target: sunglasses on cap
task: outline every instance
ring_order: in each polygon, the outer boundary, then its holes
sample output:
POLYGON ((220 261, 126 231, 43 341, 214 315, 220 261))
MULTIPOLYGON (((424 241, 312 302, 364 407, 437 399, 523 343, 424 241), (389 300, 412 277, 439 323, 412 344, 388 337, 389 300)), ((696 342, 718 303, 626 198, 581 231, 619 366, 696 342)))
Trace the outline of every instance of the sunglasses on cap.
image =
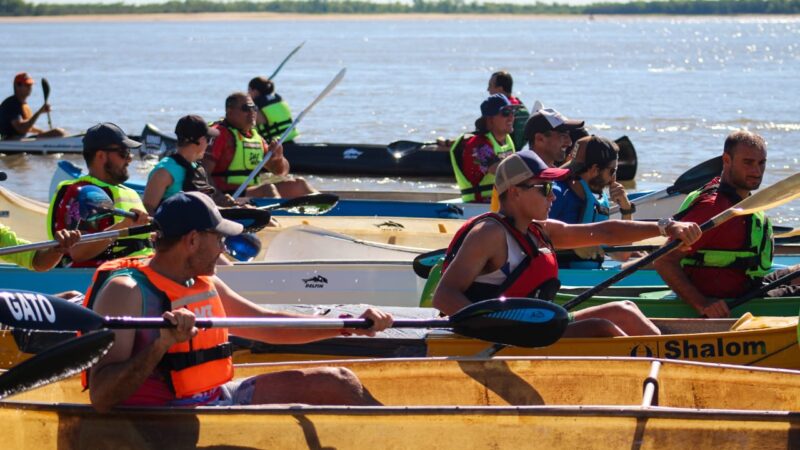
POLYGON ((528 184, 522 183, 515 185, 518 187, 525 190, 529 190, 535 188, 540 188, 540 192, 546 197, 550 196, 553 190, 553 182, 545 182, 541 184, 528 184))
POLYGON ((102 151, 115 153, 120 157, 123 159, 127 159, 129 158, 131 154, 131 150, 127 147, 106 147, 108 148, 99 149, 102 151))
POLYGON ((245 113, 254 112, 258 110, 257 106, 254 104, 242 104, 240 107, 240 111, 245 113))

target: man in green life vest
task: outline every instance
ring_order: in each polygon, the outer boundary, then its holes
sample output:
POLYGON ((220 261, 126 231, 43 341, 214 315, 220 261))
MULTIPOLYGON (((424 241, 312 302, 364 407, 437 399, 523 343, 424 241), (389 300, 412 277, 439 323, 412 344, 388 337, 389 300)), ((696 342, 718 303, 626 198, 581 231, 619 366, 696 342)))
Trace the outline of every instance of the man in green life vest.
MULTIPOLYGON (((137 192, 122 184, 129 179, 128 166, 132 160, 131 149, 138 148, 142 144, 131 139, 114 123, 100 123, 88 129, 83 138, 83 156, 88 168, 88 175, 72 180, 68 180, 59 184, 51 201, 48 213, 47 231, 51 239, 62 229, 78 229, 84 234, 148 224, 149 218, 137 192), (135 212, 136 220, 115 215, 111 215, 89 222, 81 219, 79 213, 78 191, 80 187, 89 184, 97 186, 104 190, 114 202, 114 207, 126 211, 135 212)), ((116 239, 108 239, 76 246, 61 261, 61 266, 78 267, 96 267, 106 261, 127 256, 150 256, 153 252, 149 234, 144 234, 116 239)))
POLYGON ((475 121, 476 130, 474 134, 461 135, 453 144, 450 149, 450 157, 457 184, 458 184, 463 202, 484 203, 490 203, 494 180, 494 174, 498 163, 504 158, 515 152, 515 146, 510 134, 513 130, 514 114, 517 105, 512 104, 504 94, 494 94, 481 103, 481 117, 475 121))
MULTIPOLYGON (((772 230, 769 220, 762 211, 755 214, 734 218, 708 231, 687 250, 674 250, 655 262, 654 266, 662 278, 679 296, 700 314, 713 318, 729 317, 730 311, 724 299, 738 297, 793 270, 799 270, 800 266, 771 273, 773 245, 772 230)), ((746 131, 736 131, 727 137, 724 145, 722 174, 700 189, 688 195, 675 218, 684 221, 703 223, 749 196, 752 191, 759 188, 765 171, 767 158, 766 143, 760 135, 746 131)), ((768 296, 782 296, 798 292, 798 286, 794 284, 768 291, 768 296)))
MULTIPOLYGON (((256 128, 259 134, 268 142, 274 141, 279 139, 285 131, 292 123, 292 115, 288 104, 280 95, 275 92, 275 87, 273 82, 265 77, 255 77, 249 83, 248 88, 248 92, 258 108, 256 123, 256 128)), ((284 143, 292 143, 299 135, 298 129, 294 128, 287 137, 284 143)))
POLYGON ((244 192, 244 197, 275 197, 292 198, 318 192, 302 178, 289 175, 289 161, 284 157, 283 146, 274 141, 269 144, 256 130, 257 106, 247 93, 237 92, 228 96, 225 103, 226 117, 212 126, 220 132, 204 155, 203 164, 215 188, 224 193, 233 194, 265 156, 269 153, 271 157, 261 170, 271 173, 267 178, 261 173, 251 181, 244 192))
POLYGON ((524 127, 530 115, 527 109, 520 99, 513 95, 513 79, 510 73, 506 71, 499 71, 492 74, 489 81, 487 90, 490 95, 499 94, 505 95, 512 104, 517 106, 514 112, 513 132, 511 133, 514 144, 516 150, 520 150, 525 146, 526 142, 524 134, 524 127))

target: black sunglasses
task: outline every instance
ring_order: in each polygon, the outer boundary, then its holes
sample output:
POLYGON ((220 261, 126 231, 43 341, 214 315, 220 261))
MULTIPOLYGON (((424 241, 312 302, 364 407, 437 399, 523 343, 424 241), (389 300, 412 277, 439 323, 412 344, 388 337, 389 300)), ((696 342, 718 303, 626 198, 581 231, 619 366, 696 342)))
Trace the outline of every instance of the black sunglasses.
POLYGON ((244 104, 240 106, 240 111, 247 113, 252 112, 254 112, 258 110, 257 106, 254 104, 244 104))
POLYGON ((109 148, 100 149, 100 150, 108 152, 112 152, 118 154, 122 159, 126 159, 130 157, 131 153, 131 150, 127 147, 107 147, 109 148))
POLYGON ((500 114, 501 116, 506 117, 512 116, 514 115, 514 111, 512 109, 504 108, 505 109, 501 109, 500 114))
POLYGON ((541 191, 546 198, 552 193, 553 189, 553 182, 546 182, 541 184, 528 184, 522 183, 515 185, 518 187, 527 190, 535 188, 541 188, 541 191))

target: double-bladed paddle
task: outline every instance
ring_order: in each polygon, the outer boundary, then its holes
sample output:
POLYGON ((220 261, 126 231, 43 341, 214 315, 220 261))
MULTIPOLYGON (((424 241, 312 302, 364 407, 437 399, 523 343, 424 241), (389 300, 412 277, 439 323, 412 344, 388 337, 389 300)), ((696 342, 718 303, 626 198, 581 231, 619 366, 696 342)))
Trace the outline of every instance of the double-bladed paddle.
POLYGON ((270 201, 275 201, 275 199, 265 198, 252 198, 250 202, 258 208, 271 211, 279 209, 293 214, 308 215, 321 215, 326 213, 336 206, 339 200, 339 196, 327 193, 318 193, 289 199, 281 199, 274 203, 263 205, 262 203, 270 201))
MULTIPOLYGON (((44 104, 48 103, 48 100, 50 92, 50 86, 48 81, 46 78, 42 78, 41 81, 44 99, 44 104)), ((49 129, 53 129, 52 124, 50 111, 47 111, 47 117, 49 129)))
POLYGON ((274 79, 278 73, 291 57, 301 49, 305 43, 305 41, 304 41, 288 54, 269 77, 270 80, 274 79))
MULTIPOLYGON (((330 93, 343 78, 347 70, 343 68, 325 88, 294 120, 288 128, 284 132, 278 140, 278 144, 282 144, 296 126, 312 108, 330 93)), ((272 157, 272 153, 270 150, 262 159, 258 165, 253 169, 246 179, 233 194, 234 199, 238 198, 246 189, 249 184, 261 170, 264 166, 272 157)))
MULTIPOLYGON (((103 317, 88 309, 56 297, 29 291, 7 290, 0 292, 0 323, 21 329, 93 331, 76 339, 71 339, 33 357, 0 376, 0 398, 65 378, 90 367, 112 346, 114 334, 108 329, 147 328, 165 328, 175 326, 161 318, 103 317)), ((420 320, 408 319, 395 321, 392 328, 445 328, 468 337, 524 347, 540 347, 550 345, 562 336, 568 323, 568 315, 564 309, 552 303, 533 299, 510 298, 487 300, 470 305, 447 319, 420 320)), ((201 318, 196 321, 198 328, 223 327, 253 327, 334 329, 347 328, 369 328, 373 324, 366 319, 231 318, 208 319, 201 318)))

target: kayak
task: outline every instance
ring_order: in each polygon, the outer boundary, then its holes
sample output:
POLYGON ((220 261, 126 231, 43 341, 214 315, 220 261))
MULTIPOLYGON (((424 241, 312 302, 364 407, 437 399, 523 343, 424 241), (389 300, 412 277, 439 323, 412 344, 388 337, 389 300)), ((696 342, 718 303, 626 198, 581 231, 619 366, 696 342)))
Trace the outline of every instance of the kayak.
POLYGON ((382 407, 285 405, 178 408, 119 408, 109 413, 96 413, 89 404, 88 393, 82 390, 79 377, 73 377, 0 401, 0 431, 8 448, 158 448, 168 442, 170 448, 324 448, 353 449, 376 448, 403 449, 530 448, 533 441, 540 448, 585 448, 608 449, 631 448, 685 449, 688 442, 699 448, 793 448, 798 427, 800 372, 646 359, 612 358, 501 358, 489 359, 410 358, 391 360, 330 361, 309 363, 283 363, 235 366, 237 378, 302 368, 338 366, 352 370, 382 407))
MULTIPOLYGON (((423 143, 407 141, 399 141, 386 145, 365 144, 305 143, 284 144, 284 155, 290 162, 293 172, 303 174, 388 177, 439 178, 454 179, 449 148, 443 148, 434 143, 423 143)), ((147 124, 142 133, 144 154, 160 157, 174 152, 176 141, 174 135, 162 132, 152 124, 147 124)), ((637 167, 637 156, 634 148, 627 136, 617 139, 621 145, 617 179, 625 181, 634 179, 637 167)))
POLYGON ((20 153, 45 155, 50 154, 82 154, 83 148, 83 133, 74 135, 56 138, 27 138, 19 140, 0 140, 0 154, 22 154, 20 153))

